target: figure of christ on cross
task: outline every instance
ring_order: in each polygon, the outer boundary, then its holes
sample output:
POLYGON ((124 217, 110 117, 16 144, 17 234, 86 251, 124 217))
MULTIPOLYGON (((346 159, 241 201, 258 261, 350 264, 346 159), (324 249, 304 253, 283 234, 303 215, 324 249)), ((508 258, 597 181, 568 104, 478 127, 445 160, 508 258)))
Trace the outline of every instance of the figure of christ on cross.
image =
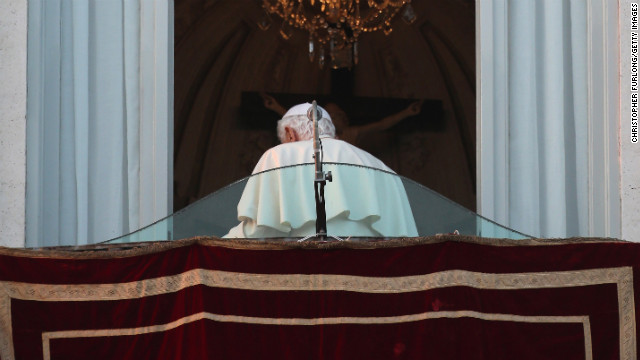
MULTIPOLYGON (((377 121, 362 125, 352 125, 346 113, 336 103, 330 102, 323 107, 330 115, 336 130, 336 138, 347 142, 353 145, 357 145, 357 142, 368 134, 376 132, 380 132, 388 129, 409 117, 419 114, 422 107, 423 101, 419 100, 412 103, 407 107, 399 112, 385 117, 377 121)), ((280 116, 284 116, 287 111, 274 97, 263 92, 260 92, 265 107, 275 112, 280 116)))

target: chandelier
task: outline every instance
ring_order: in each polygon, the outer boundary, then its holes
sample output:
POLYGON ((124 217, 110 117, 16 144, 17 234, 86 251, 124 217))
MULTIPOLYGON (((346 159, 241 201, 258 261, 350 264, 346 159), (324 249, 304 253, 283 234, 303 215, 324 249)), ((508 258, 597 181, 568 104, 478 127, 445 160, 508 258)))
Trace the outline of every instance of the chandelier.
POLYGON ((271 23, 270 15, 274 15, 282 19, 280 34, 285 39, 289 39, 293 33, 293 28, 301 29, 309 33, 308 47, 309 58, 312 63, 316 57, 320 68, 324 68, 326 53, 330 57, 331 67, 335 69, 346 67, 350 68, 358 62, 358 39, 364 33, 383 31, 386 36, 392 32, 391 21, 402 9, 402 18, 410 25, 415 19, 415 14, 410 4, 411 0, 262 0, 265 15, 258 23, 259 27, 264 30, 270 27, 271 23))

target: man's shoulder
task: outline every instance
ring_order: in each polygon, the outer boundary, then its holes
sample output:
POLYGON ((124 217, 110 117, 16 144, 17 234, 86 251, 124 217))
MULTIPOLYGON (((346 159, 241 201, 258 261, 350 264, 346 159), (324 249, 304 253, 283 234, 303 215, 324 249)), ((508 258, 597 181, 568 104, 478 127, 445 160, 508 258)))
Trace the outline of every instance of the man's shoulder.
POLYGON ((385 165, 382 161, 370 153, 347 142, 337 139, 330 139, 326 143, 326 148, 324 145, 326 152, 324 158, 326 162, 333 162, 366 166, 376 168, 387 171, 393 171, 385 165))
MULTIPOLYGON (((313 140, 304 140, 293 142, 280 144, 271 148, 264 153, 254 169, 253 173, 255 173, 281 167, 314 162, 313 155, 313 140)), ((348 164, 361 165, 381 169, 387 171, 393 171, 380 160, 366 151, 339 139, 326 138, 322 139, 323 155, 323 161, 348 164)))
POLYGON ((280 144, 265 151, 253 170, 253 173, 264 171, 275 168, 294 165, 304 163, 309 163, 313 162, 312 153, 312 145, 311 141, 298 141, 294 142, 280 144))
MULTIPOLYGON (((307 152, 312 154, 313 146, 313 142, 310 140, 306 140, 304 141, 298 141, 280 144, 269 149, 264 153, 263 157, 275 157, 279 158, 288 162, 299 162, 301 157, 304 157, 307 152)), ((310 161, 314 161, 311 158, 310 161)))

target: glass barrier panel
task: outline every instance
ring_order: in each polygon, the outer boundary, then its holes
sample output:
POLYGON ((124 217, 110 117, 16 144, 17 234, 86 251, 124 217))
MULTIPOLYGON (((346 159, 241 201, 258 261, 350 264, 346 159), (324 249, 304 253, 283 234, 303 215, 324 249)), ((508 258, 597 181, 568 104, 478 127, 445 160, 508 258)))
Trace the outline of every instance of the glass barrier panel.
MULTIPOLYGON (((326 163, 322 170, 331 172, 333 181, 325 183, 324 192, 328 235, 345 239, 351 237, 400 237, 425 236, 458 232, 464 235, 518 239, 525 239, 530 237, 486 219, 420 184, 390 172, 358 165, 331 163, 326 163)), ((315 234, 316 209, 314 183, 315 169, 313 163, 277 168, 252 175, 215 192, 179 211, 155 223, 137 231, 109 241, 115 243, 182 239, 195 236, 209 236, 263 239, 272 238, 286 238, 294 240, 315 234)))
POLYGON ((526 239, 532 237, 500 225, 452 201, 438 193, 412 180, 402 177, 403 184, 409 199, 418 230, 419 236, 428 236, 436 234, 447 234, 457 232, 462 235, 515 239, 526 239))

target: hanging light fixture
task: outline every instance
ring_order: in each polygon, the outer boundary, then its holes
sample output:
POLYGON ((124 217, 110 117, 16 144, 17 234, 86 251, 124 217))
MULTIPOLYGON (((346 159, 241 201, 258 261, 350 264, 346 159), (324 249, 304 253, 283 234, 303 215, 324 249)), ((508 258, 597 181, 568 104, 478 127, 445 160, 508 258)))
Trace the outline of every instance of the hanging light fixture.
POLYGON ((293 28, 305 30, 309 35, 308 46, 310 62, 317 58, 318 63, 321 68, 325 65, 325 52, 330 58, 332 68, 351 67, 358 62, 358 39, 363 33, 382 31, 387 35, 392 32, 391 21, 402 9, 402 18, 410 25, 415 19, 415 14, 410 4, 410 0, 262 0, 264 9, 266 13, 264 18, 258 21, 258 26, 265 31, 271 24, 270 16, 275 15, 283 19, 279 34, 285 39, 289 39, 293 33, 293 28))

